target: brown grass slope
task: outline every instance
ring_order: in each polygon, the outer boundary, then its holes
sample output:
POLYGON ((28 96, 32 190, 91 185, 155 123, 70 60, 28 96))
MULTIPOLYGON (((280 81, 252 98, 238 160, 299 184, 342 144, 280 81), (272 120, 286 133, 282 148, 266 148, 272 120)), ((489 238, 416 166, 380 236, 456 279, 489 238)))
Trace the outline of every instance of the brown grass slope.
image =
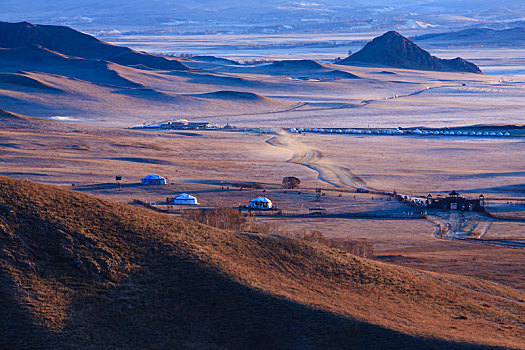
POLYGON ((523 348, 525 312, 522 293, 493 283, 402 268, 355 257, 335 250, 280 237, 226 232, 179 219, 51 186, 0 177, 0 334, 0 348, 52 348, 131 349, 154 348, 221 349, 372 349, 376 348, 423 349, 484 348, 488 345, 523 348))
POLYGON ((42 126, 50 126, 52 127, 58 123, 53 121, 49 121, 23 115, 0 109, 0 127, 5 130, 12 129, 17 129, 21 128, 28 129, 34 128, 42 126))
POLYGON ((4 87, 6 85, 19 89, 23 91, 27 91, 38 90, 50 92, 61 92, 61 90, 31 75, 31 73, 21 72, 16 73, 0 73, 0 87, 4 87))

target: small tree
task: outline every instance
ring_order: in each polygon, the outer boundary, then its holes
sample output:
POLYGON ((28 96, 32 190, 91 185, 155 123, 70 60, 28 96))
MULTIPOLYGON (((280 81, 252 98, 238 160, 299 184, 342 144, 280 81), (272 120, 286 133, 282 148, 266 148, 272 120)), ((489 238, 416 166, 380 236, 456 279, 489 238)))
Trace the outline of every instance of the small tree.
POLYGON ((294 189, 298 187, 300 183, 300 180, 297 178, 292 176, 290 177, 284 177, 282 181, 283 187, 289 189, 294 189))

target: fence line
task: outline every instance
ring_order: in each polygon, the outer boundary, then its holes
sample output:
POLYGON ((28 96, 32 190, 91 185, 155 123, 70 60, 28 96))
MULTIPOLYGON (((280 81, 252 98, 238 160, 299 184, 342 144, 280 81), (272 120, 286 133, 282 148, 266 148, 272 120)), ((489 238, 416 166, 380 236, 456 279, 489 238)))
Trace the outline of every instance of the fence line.
MULTIPOLYGON (((375 219, 421 219, 425 217, 418 211, 416 211, 409 213, 402 213, 398 214, 392 213, 384 213, 356 212, 340 212, 313 213, 297 211, 269 210, 270 211, 256 210, 244 210, 247 215, 259 217, 277 217, 300 218, 311 218, 315 217, 322 218, 336 218, 375 219)), ((183 209, 162 209, 147 202, 136 199, 134 199, 131 204, 139 205, 151 210, 158 212, 170 214, 181 214, 190 210, 213 210, 212 208, 206 209, 199 208, 183 209)), ((233 208, 238 210, 241 208, 233 208)))
POLYGON ((489 217, 495 219, 511 221, 525 221, 525 216, 521 216, 504 214, 494 213, 490 212, 485 208, 483 208, 482 212, 489 217))

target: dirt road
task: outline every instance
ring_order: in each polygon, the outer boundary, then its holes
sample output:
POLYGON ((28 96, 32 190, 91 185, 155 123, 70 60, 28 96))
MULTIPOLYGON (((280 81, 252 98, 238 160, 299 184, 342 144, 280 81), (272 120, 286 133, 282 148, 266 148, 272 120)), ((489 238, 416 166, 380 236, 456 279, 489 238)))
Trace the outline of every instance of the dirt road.
POLYGON ((285 131, 281 131, 278 135, 273 137, 266 141, 270 145, 287 149, 293 151, 293 156, 287 162, 305 166, 317 172, 318 174, 318 179, 335 187, 340 188, 367 188, 366 183, 349 169, 330 162, 324 158, 321 151, 313 149, 306 145, 300 142, 299 136, 295 134, 291 134, 285 131))
POLYGON ((476 213, 466 212, 451 211, 449 212, 443 212, 431 214, 428 214, 429 220, 435 224, 438 228, 435 234, 443 238, 464 239, 469 238, 478 239, 482 239, 489 229, 492 223, 491 219, 480 215, 476 213))
POLYGON ((444 212, 427 214, 427 219, 436 226, 435 237, 450 239, 456 239, 472 243, 513 248, 525 248, 525 240, 521 239, 508 238, 494 239, 485 237, 491 226, 493 221, 492 219, 481 215, 477 213, 465 212, 453 212, 444 212))

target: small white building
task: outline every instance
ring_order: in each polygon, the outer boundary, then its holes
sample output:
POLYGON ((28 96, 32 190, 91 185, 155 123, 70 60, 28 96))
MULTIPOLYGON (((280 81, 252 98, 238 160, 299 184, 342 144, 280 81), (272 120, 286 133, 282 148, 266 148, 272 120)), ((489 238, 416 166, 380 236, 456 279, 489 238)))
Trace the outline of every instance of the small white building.
POLYGON ((248 208, 265 210, 272 209, 273 205, 272 201, 265 197, 256 197, 249 202, 248 208))
POLYGON ((199 204, 196 197, 193 196, 186 193, 183 193, 176 196, 172 197, 172 203, 175 205, 197 205, 199 204))
POLYGON ((152 174, 142 178, 141 183, 143 185, 166 185, 166 183, 167 183, 165 178, 156 174, 152 174))

